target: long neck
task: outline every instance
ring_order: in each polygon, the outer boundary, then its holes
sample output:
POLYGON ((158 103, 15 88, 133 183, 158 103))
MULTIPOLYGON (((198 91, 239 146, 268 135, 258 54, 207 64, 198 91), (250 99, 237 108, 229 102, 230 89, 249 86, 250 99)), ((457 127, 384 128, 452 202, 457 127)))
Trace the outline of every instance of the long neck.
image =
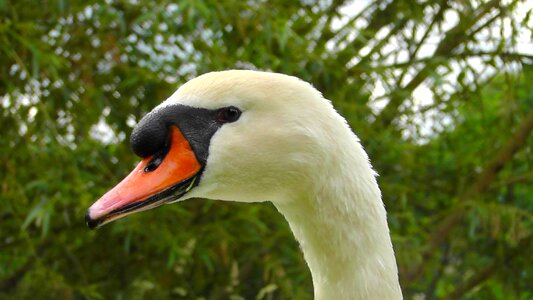
MULTIPOLYGON (((335 170, 325 170, 321 175, 322 181, 314 191, 307 195, 301 195, 300 199, 276 205, 279 211, 284 215, 301 247, 312 274, 316 300, 337 299, 401 299, 402 295, 398 279, 397 268, 386 218, 386 213, 381 199, 381 195, 369 163, 364 159, 356 159, 348 155, 341 164, 347 167, 333 166, 335 170)), ((363 151, 358 143, 356 151, 363 151)))

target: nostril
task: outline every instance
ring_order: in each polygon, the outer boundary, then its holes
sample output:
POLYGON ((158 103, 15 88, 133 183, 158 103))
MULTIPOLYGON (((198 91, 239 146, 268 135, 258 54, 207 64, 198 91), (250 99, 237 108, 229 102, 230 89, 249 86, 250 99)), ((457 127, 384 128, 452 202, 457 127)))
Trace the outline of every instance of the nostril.
POLYGON ((170 141, 171 143, 170 136, 169 138, 165 144, 162 149, 155 153, 146 166, 143 170, 146 173, 152 172, 158 168, 161 164, 166 156, 170 150, 170 141))
POLYGON ((157 169, 162 162, 163 161, 163 157, 156 156, 151 160, 150 161, 144 169, 145 174, 146 173, 151 172, 157 169))

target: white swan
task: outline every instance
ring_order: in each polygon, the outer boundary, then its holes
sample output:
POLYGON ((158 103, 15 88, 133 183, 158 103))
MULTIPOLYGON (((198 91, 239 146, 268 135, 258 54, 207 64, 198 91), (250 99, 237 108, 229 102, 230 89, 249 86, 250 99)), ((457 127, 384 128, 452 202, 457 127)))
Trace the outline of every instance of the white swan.
POLYGON ((86 223, 93 228, 133 212, 148 209, 164 203, 183 200, 194 197, 245 202, 271 201, 285 217, 300 245, 312 274, 315 299, 339 300, 344 299, 401 299, 402 295, 398 280, 397 269, 380 191, 367 155, 345 121, 322 95, 308 83, 286 75, 264 72, 234 70, 205 74, 186 83, 169 98, 141 120, 132 133, 131 143, 134 152, 144 158, 129 176, 89 208, 86 223))

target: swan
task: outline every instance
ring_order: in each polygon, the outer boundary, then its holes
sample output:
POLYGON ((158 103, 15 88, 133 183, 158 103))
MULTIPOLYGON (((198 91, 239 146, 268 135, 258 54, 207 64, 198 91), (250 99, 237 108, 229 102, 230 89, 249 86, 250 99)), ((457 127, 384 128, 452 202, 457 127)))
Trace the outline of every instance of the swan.
POLYGON ((308 83, 295 77, 275 73, 244 70, 231 70, 204 74, 185 83, 172 95, 140 120, 133 130, 130 141, 132 149, 142 160, 127 177, 93 204, 87 211, 86 222, 91 229, 132 213, 152 208, 163 204, 195 198, 245 202, 271 201, 288 222, 293 233, 300 245, 312 276, 315 300, 368 299, 402 299, 396 263, 386 218, 386 213, 374 172, 365 151, 343 117, 338 114, 330 102, 308 83))

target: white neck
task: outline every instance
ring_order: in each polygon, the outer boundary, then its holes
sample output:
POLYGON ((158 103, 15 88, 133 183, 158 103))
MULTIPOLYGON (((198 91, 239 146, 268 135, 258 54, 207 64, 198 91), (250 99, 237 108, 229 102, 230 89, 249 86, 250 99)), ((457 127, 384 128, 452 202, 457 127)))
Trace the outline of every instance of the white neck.
POLYGON ((342 157, 336 157, 334 161, 326 161, 330 169, 321 171, 318 187, 307 195, 300 194, 300 199, 283 203, 276 203, 278 210, 284 215, 301 247, 312 274, 316 300, 339 299, 403 299, 398 279, 397 268, 386 218, 386 214, 374 174, 362 148, 353 137, 356 146, 355 155, 342 151, 336 154, 342 157))

